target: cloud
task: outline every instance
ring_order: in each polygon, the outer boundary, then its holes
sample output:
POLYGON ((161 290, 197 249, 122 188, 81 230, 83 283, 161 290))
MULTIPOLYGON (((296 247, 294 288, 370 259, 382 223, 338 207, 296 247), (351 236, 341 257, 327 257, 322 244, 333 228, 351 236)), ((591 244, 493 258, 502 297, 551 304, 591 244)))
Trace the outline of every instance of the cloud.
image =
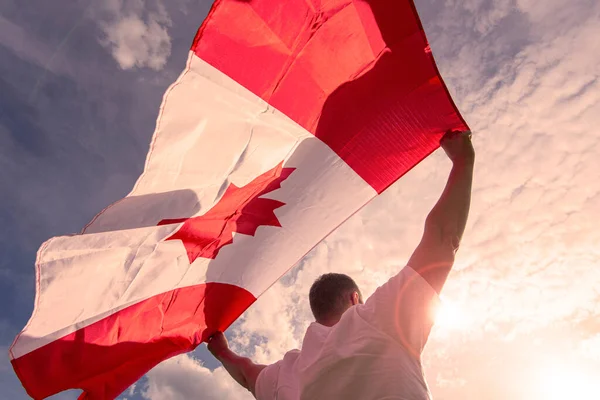
POLYGON ((212 371, 205 367, 197 360, 191 356, 185 354, 173 358, 162 363, 147 374, 147 381, 141 392, 144 399, 153 400, 168 400, 200 398, 207 400, 238 399, 252 399, 253 397, 249 392, 239 386, 221 366, 212 371))
POLYGON ((156 70, 160 70, 164 67, 171 52, 171 39, 167 30, 171 25, 171 20, 164 5, 160 0, 145 2, 141 0, 109 0, 105 4, 104 12, 97 13, 104 16, 99 18, 99 26, 104 35, 100 39, 101 45, 108 49, 121 68, 126 69, 147 67, 156 70))
POLYGON ((25 29, 12 21, 0 15, 0 44, 11 50, 20 58, 46 68, 55 73, 60 74, 67 74, 68 72, 60 65, 52 65, 51 61, 53 56, 52 49, 48 47, 38 40, 25 29))
MULTIPOLYGON (((600 194, 597 185, 591 185, 600 165, 594 154, 600 150, 598 132, 600 97, 597 64, 592 55, 600 51, 599 45, 591 41, 599 32, 593 16, 600 10, 597 6, 590 10, 590 18, 579 20, 577 25, 555 26, 560 35, 549 34, 522 49, 493 76, 471 83, 481 89, 471 90, 462 100, 465 108, 470 110, 468 117, 478 134, 477 146, 479 159, 474 196, 475 204, 471 219, 472 228, 466 239, 466 251, 478 256, 463 268, 459 282, 476 286, 493 277, 499 284, 485 283, 486 290, 475 299, 490 320, 508 319, 514 322, 514 329, 527 331, 569 317, 573 311, 598 300, 598 295, 590 283, 599 281, 600 275, 591 265, 599 254, 594 245, 600 238, 592 221, 600 215, 594 204, 600 194), (486 274, 480 274, 475 271, 483 267, 486 274), (578 289, 572 290, 576 281, 578 289)), ((466 58, 459 57, 453 64, 469 65, 466 58)))

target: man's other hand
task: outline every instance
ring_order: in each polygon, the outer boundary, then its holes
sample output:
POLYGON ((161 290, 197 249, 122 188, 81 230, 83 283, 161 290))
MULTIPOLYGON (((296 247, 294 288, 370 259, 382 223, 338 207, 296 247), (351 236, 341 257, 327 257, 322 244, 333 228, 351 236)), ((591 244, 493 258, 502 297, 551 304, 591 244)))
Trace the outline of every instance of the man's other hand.
POLYGON ((471 131, 465 131, 461 132, 457 131, 450 131, 444 135, 440 142, 440 145, 446 153, 449 158, 453 163, 460 162, 474 162, 475 154, 473 146, 471 142, 471 131))
POLYGON ((207 346, 208 350, 218 359, 220 355, 222 355, 225 351, 229 349, 228 342, 225 336, 222 332, 217 332, 211 336, 208 341, 207 346))

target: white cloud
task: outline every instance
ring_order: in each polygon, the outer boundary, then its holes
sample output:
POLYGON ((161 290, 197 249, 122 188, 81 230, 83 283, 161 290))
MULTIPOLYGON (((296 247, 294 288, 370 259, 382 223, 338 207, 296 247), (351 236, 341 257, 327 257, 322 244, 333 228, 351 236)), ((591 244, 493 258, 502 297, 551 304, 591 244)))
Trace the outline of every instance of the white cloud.
POLYGON ((141 393, 144 398, 150 400, 172 400, 201 398, 205 400, 244 399, 253 399, 252 395, 235 382, 221 366, 213 371, 204 367, 200 362, 189 355, 185 354, 173 358, 162 363, 147 374, 147 382, 141 393))
POLYGON ((97 13, 98 23, 104 35, 100 38, 100 43, 109 50, 121 68, 126 69, 146 67, 156 70, 162 69, 165 65, 171 51, 171 39, 168 32, 171 22, 170 18, 161 0, 148 1, 136 0, 106 0, 103 11, 97 13))
POLYGON ((5 47, 11 50, 22 59, 29 61, 36 65, 42 66, 54 73, 61 74, 68 74, 68 70, 59 64, 56 65, 51 62, 53 58, 53 50, 46 44, 40 41, 27 30, 8 19, 0 15, 0 44, 5 47))

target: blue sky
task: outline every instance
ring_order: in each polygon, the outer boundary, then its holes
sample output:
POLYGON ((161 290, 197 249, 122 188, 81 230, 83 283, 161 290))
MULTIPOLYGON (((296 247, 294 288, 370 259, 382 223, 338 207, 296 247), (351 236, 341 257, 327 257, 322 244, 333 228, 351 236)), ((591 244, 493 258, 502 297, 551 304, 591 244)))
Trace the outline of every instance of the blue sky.
MULTIPOLYGON (((432 392, 441 399, 550 399, 545 391, 561 392, 550 383, 566 364, 582 369, 578 375, 600 377, 600 301, 599 234, 595 221, 600 220, 600 87, 599 2, 592 0, 534 2, 530 0, 420 0, 415 1, 442 73, 462 112, 473 128, 478 156, 472 215, 456 269, 444 293, 455 315, 435 331, 425 357, 432 392), (561 365, 548 373, 547 365, 561 365)), ((128 193, 141 172, 163 93, 183 69, 191 42, 211 3, 206 1, 119 0, 32 2, 0 0, 0 187, 0 326, 0 349, 5 350, 30 316, 34 295, 34 259, 38 245, 51 236, 78 232, 99 210, 128 193)), ((436 153, 319 245, 292 273, 275 286, 228 332, 234 347, 262 362, 271 362, 299 343, 310 316, 305 296, 312 279, 329 269, 353 274, 369 293, 405 262, 419 237, 422 221, 443 185, 448 166, 442 156, 436 153)), ((157 367, 125 397, 153 399, 187 398, 202 390, 205 398, 246 398, 201 347, 193 357, 183 356, 157 367)), ((0 398, 19 400, 26 397, 6 358, 0 364, 0 398)), ((585 378, 573 378, 573 385, 586 388, 585 378)))

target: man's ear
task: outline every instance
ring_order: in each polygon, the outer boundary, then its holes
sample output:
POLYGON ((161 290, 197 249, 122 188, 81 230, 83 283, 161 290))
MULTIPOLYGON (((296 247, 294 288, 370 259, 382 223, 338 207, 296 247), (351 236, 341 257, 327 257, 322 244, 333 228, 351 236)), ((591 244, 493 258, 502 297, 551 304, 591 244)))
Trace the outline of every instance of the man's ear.
POLYGON ((356 291, 355 291, 352 293, 351 300, 352 305, 356 305, 360 304, 360 296, 358 292, 356 291))

